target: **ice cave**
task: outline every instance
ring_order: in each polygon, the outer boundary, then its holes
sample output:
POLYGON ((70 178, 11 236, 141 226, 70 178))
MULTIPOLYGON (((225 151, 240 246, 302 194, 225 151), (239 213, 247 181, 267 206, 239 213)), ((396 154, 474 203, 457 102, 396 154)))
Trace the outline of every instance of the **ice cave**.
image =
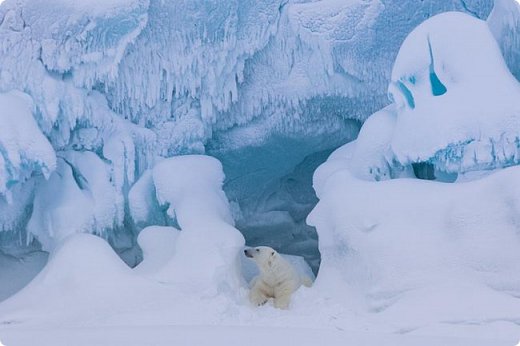
MULTIPOLYGON (((78 340, 84 328, 115 327, 130 340, 162 346, 171 332, 154 332, 154 340, 127 327, 191 325, 246 326, 334 329, 332 334, 301 334, 296 338, 372 344, 384 339, 391 345, 486 345, 497 345, 520 336, 520 29, 520 4, 513 0, 181 0, 0 0, 0 343, 30 345, 25 328, 49 328, 40 335, 43 344, 78 340), (255 269, 242 254, 243 247, 270 246, 315 280, 314 286, 296 291, 289 314, 281 316, 269 305, 254 309, 247 305, 246 291, 255 269), (55 331, 64 324, 75 331, 55 331)), ((131 345, 93 333, 108 345, 131 345)), ((226 340, 218 331, 213 340, 226 340)))

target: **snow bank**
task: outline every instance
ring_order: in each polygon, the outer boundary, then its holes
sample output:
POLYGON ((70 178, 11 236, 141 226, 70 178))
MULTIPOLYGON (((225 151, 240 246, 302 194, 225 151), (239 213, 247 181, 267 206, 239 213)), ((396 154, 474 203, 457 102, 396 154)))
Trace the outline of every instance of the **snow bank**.
POLYGON ((460 172, 508 166, 520 163, 519 145, 520 109, 520 85, 507 68, 498 45, 486 22, 461 13, 443 13, 426 21, 415 29, 404 42, 395 61, 389 93, 396 104, 398 114, 391 146, 398 160, 405 165, 412 162, 430 161, 446 172, 460 172))
POLYGON ((516 183, 520 176, 520 167, 509 168, 483 179, 462 184, 449 184, 407 179, 373 182, 359 180, 350 173, 348 167, 340 168, 340 159, 335 158, 320 167, 315 176, 315 184, 320 201, 308 218, 308 222, 316 227, 319 235, 322 263, 315 287, 334 296, 343 294, 363 305, 362 310, 378 313, 386 318, 395 311, 406 311, 406 317, 395 312, 395 324, 431 323, 443 320, 484 320, 490 318, 517 319, 520 306, 515 296, 520 292, 520 239, 518 232, 520 193, 516 183), (483 294, 458 296, 456 305, 448 303, 448 297, 463 289, 467 291, 473 289, 483 294))
POLYGON ((0 316, 11 323, 24 323, 36 319, 42 318, 48 321, 59 319, 73 321, 80 317, 83 321, 98 320, 112 309, 113 305, 124 306, 131 299, 137 302, 140 298, 135 292, 154 292, 154 286, 138 276, 134 275, 131 270, 117 255, 106 241, 96 236, 84 234, 77 234, 69 237, 58 246, 45 267, 32 282, 17 294, 2 303, 0 311, 0 316))

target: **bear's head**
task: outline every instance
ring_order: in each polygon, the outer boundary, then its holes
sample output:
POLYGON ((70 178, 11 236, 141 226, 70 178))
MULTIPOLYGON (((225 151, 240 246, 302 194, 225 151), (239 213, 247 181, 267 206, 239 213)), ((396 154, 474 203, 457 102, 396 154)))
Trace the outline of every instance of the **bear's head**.
POLYGON ((245 256, 250 258, 254 260, 257 264, 260 269, 268 268, 271 267, 273 262, 279 254, 275 250, 270 247, 264 246, 258 246, 260 247, 249 248, 245 249, 244 252, 245 256))

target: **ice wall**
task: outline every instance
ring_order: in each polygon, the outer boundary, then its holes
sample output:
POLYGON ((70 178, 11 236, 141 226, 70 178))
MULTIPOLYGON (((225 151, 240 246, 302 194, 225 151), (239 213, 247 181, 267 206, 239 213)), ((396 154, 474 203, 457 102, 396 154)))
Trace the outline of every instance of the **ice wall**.
MULTIPOLYGON (((16 198, 9 200, 4 186, 0 202, 3 230, 20 232, 23 240, 37 239, 51 249, 54 236, 70 232, 87 232, 105 235, 121 246, 132 246, 137 231, 148 224, 131 218, 128 195, 131 186, 161 158, 193 153, 210 153, 223 161, 229 181, 225 188, 239 208, 249 208, 244 202, 244 191, 257 196, 264 194, 263 186, 273 186, 313 153, 334 148, 354 137, 360 122, 387 102, 386 87, 393 58, 406 34, 425 18, 442 11, 457 9, 485 18, 491 9, 491 0, 459 1, 316 1, 183 1, 175 3, 153 0, 75 2, 66 0, 30 1, 6 0, 0 7, 0 92, 23 91, 34 106, 32 115, 39 132, 34 138, 45 137, 53 150, 46 157, 57 157, 56 170, 49 161, 19 168, 9 181, 9 191, 17 191, 16 198), (84 211, 71 225, 58 216, 64 200, 78 201, 66 206, 84 211), (244 179, 257 160, 255 152, 263 153, 266 160, 257 179, 244 179), (108 203, 111 207, 101 213, 94 203, 108 203), (237 150, 250 154, 246 159, 232 155, 237 150), (60 192, 55 196, 47 196, 50 186, 60 192)), ((242 215, 255 215, 255 206, 242 215)), ((7 164, 16 167, 16 163, 7 157, 7 164)), ((298 209, 292 203, 284 209, 298 209)), ((155 220, 165 225, 167 220, 155 220)))

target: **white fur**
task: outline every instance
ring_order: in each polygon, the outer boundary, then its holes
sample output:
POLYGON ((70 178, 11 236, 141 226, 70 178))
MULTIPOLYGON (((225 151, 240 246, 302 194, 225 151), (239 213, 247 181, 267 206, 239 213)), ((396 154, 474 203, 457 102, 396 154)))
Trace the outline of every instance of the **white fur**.
POLYGON ((257 306, 265 304, 269 298, 274 298, 274 307, 282 309, 288 309, 292 293, 296 291, 302 284, 308 287, 312 284, 312 280, 306 277, 304 278, 299 275, 289 262, 277 253, 274 249, 264 246, 258 247, 245 250, 246 255, 254 260, 259 269, 260 274, 252 280, 249 298, 252 303, 257 306))

